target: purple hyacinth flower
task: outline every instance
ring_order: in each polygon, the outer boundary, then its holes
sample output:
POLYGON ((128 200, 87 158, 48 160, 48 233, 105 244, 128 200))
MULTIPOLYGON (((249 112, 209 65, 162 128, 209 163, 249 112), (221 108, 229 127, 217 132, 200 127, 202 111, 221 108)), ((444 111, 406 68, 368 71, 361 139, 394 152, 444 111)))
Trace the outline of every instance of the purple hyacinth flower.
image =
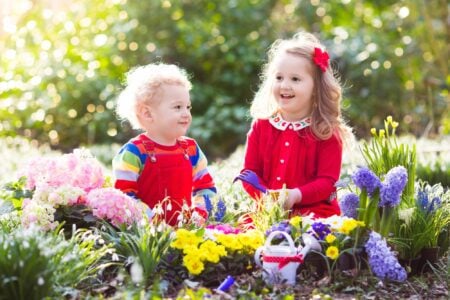
POLYGON ((407 274, 405 270, 399 263, 397 259, 387 245, 386 241, 381 235, 376 232, 372 231, 369 236, 369 240, 365 243, 365 249, 368 256, 369 262, 370 267, 373 273, 379 278, 383 280, 387 279, 388 280, 403 282, 407 279, 407 274))
POLYGON ((223 219, 226 213, 226 206, 223 200, 222 199, 218 199, 220 200, 217 203, 216 209, 217 209, 214 215, 214 218, 216 222, 221 222, 223 219))
POLYGON ((344 195, 343 195, 339 202, 340 207, 343 215, 351 218, 356 219, 358 215, 358 211, 357 210, 359 207, 359 198, 356 194, 352 193, 348 193, 344 195))
POLYGON ((369 195, 373 195, 377 188, 379 188, 381 184, 379 179, 371 170, 366 167, 361 167, 352 175, 352 179, 355 185, 362 190, 366 190, 369 195))
POLYGON ((389 206, 393 207, 399 204, 400 202, 402 192, 406 185, 408 179, 407 170, 402 166, 398 166, 391 169, 386 175, 385 179, 382 184, 380 190, 380 200, 379 205, 380 207, 389 206))
POLYGON ((205 202, 205 207, 208 213, 208 215, 211 215, 213 209, 213 205, 211 200, 209 196, 208 195, 204 195, 203 197, 205 202))

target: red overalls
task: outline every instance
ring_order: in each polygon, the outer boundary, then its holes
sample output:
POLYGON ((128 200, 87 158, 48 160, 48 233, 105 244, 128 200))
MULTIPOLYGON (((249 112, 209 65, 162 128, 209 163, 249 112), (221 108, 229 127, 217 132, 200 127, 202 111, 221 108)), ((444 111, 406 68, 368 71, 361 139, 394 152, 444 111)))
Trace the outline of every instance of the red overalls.
POLYGON ((163 217, 167 224, 174 226, 179 222, 178 217, 184 203, 190 208, 191 206, 191 198, 193 181, 192 180, 192 167, 187 150, 188 145, 185 140, 179 139, 176 145, 172 146, 165 146, 157 144, 150 140, 141 140, 148 156, 145 163, 144 168, 137 181, 138 187, 137 197, 147 204, 152 209, 160 202, 164 213, 163 217), (171 208, 167 209, 170 203, 171 208))

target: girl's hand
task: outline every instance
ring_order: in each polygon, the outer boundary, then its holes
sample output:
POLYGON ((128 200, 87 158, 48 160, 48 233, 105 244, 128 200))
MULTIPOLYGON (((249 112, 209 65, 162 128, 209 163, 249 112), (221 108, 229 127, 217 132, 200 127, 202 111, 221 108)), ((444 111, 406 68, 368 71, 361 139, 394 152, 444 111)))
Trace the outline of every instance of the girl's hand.
POLYGON ((290 210, 296 204, 301 202, 301 200, 302 196, 300 190, 297 188, 293 188, 295 189, 285 189, 286 193, 285 199, 284 200, 282 204, 284 209, 286 210, 290 210))

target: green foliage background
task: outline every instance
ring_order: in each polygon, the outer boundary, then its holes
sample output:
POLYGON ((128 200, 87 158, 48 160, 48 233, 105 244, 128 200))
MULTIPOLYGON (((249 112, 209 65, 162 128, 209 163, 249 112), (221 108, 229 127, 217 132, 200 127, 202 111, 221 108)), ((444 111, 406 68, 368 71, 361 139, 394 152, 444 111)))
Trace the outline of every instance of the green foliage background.
POLYGON ((250 124, 247 112, 251 99, 258 86, 260 70, 266 58, 266 50, 275 39, 287 37, 300 30, 310 31, 318 35, 327 46, 345 87, 344 101, 345 115, 359 137, 364 137, 371 127, 379 127, 387 114, 402 122, 401 128, 417 135, 449 134, 450 130, 448 87, 447 2, 442 0, 365 1, 359 0, 302 1, 268 0, 151 0, 59 1, 59 9, 49 10, 52 0, 27 2, 30 6, 17 18, 16 29, 3 32, 0 36, 0 136, 21 135, 66 151, 82 145, 122 143, 135 134, 126 123, 118 121, 114 113, 114 101, 120 90, 123 74, 134 66, 159 61, 178 64, 191 74, 194 87, 192 95, 194 121, 189 134, 196 138, 210 157, 226 156, 245 141, 245 134, 250 124))

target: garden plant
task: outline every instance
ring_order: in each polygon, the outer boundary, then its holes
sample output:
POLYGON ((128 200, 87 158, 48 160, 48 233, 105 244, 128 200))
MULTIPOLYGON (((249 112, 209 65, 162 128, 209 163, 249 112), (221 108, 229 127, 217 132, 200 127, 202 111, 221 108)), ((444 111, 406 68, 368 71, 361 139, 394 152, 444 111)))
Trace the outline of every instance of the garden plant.
POLYGON ((343 177, 339 185, 340 203, 343 215, 323 219, 306 216, 289 217, 282 209, 278 198, 268 193, 258 205, 246 195, 239 184, 232 184, 233 174, 239 174, 234 160, 213 165, 212 169, 220 178, 222 192, 218 198, 207 199, 209 217, 204 225, 186 219, 174 229, 155 217, 150 221, 132 198, 111 187, 107 169, 87 149, 80 149, 68 154, 57 154, 38 156, 19 168, 17 180, 5 184, 1 192, 0 238, 2 242, 0 293, 4 299, 40 299, 44 297, 63 297, 119 298, 139 295, 147 297, 224 297, 251 298, 320 297, 354 295, 382 295, 396 289, 399 296, 414 284, 432 282, 432 288, 416 287, 415 293, 439 298, 447 295, 448 272, 447 268, 450 218, 450 191, 439 184, 432 185, 420 180, 414 181, 414 191, 405 197, 415 164, 410 158, 415 156, 415 147, 398 141, 394 129, 399 125, 389 117, 385 121, 385 132, 373 130, 374 140, 362 144, 361 153, 367 163, 349 171, 350 181, 343 177), (274 274, 270 275, 256 261, 268 260, 266 243, 279 248, 291 247, 295 252, 282 262, 278 259, 274 274), (280 271, 290 264, 294 264, 294 282, 287 282, 280 271), (429 248, 438 249, 432 257, 424 255, 429 248), (291 244, 287 244, 284 234, 288 235, 291 244), (311 240, 318 244, 309 248, 311 240), (375 285, 383 288, 375 292, 375 285))

